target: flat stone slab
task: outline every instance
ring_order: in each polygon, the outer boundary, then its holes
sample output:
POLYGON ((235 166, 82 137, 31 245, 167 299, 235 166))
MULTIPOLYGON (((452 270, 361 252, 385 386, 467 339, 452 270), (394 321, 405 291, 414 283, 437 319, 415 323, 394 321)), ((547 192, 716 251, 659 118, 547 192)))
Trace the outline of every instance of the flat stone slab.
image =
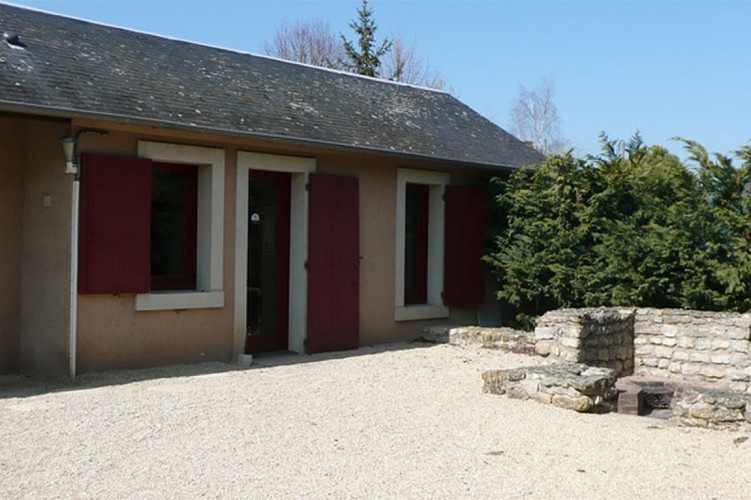
POLYGON ((581 412, 608 412, 614 408, 617 392, 615 388, 615 371, 608 368, 591 367, 580 363, 562 363, 542 366, 487 371, 482 374, 484 385, 483 390, 487 393, 503 395, 516 399, 529 399, 563 408, 581 412))

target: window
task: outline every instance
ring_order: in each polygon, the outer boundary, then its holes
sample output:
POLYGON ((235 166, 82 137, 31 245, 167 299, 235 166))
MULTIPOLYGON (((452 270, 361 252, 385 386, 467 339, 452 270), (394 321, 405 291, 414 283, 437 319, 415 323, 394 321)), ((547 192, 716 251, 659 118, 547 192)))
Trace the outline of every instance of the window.
POLYGON ((397 174, 396 238, 395 313, 395 321, 401 321, 448 317, 449 310, 443 303, 442 297, 444 274, 444 209, 443 196, 444 188, 449 182, 449 174, 445 173, 407 169, 398 169, 397 174))
POLYGON ((152 168, 151 203, 151 227, 150 256, 151 290, 187 290, 196 288, 196 245, 197 223, 197 167, 193 165, 185 165, 154 162, 152 168))
POLYGON ((154 172, 166 186, 171 184, 172 196, 177 197, 178 187, 184 178, 187 192, 192 190, 189 171, 195 172, 195 208, 190 208, 190 194, 186 199, 186 215, 195 210, 195 244, 191 244, 191 220, 186 218, 187 233, 174 232, 159 237, 183 241, 184 246, 172 245, 174 253, 158 257, 159 262, 156 268, 152 267, 152 293, 136 295, 135 310, 154 310, 222 307, 224 303, 223 283, 224 203, 224 149, 211 148, 144 141, 138 141, 138 157, 152 159, 157 167, 169 163, 169 168, 155 168, 154 172), (188 269, 195 269, 195 277, 190 276, 188 269), (190 254, 194 248, 195 258, 190 254))
POLYGON ((79 281, 79 292, 83 294, 135 294, 135 310, 185 309, 223 306, 223 227, 224 151, 219 149, 174 145, 140 141, 138 157, 127 157, 87 154, 82 155, 79 281))
POLYGON ((406 187, 405 251, 405 259, 404 300, 405 304, 424 304, 427 300, 428 221, 429 213, 428 207, 429 195, 429 186, 417 184, 408 183, 406 187))

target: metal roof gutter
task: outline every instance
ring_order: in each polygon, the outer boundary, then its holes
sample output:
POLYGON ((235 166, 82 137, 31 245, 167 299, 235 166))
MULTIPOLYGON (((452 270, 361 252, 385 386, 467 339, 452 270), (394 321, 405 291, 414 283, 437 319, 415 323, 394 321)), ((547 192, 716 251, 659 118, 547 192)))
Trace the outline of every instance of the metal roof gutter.
POLYGON ((308 146, 323 147, 346 152, 362 152, 400 158, 407 158, 442 162, 446 163, 464 165, 484 169, 502 171, 512 171, 519 167, 502 164, 489 164, 422 154, 406 152, 400 152, 374 147, 359 146, 327 141, 320 141, 295 137, 258 133, 251 133, 238 130, 196 125, 188 125, 179 122, 151 119, 133 116, 108 113, 100 113, 53 106, 43 106, 4 100, 0 100, 0 111, 33 115, 72 119, 77 118, 103 120, 121 124, 138 125, 166 129, 212 133, 220 135, 308 146))

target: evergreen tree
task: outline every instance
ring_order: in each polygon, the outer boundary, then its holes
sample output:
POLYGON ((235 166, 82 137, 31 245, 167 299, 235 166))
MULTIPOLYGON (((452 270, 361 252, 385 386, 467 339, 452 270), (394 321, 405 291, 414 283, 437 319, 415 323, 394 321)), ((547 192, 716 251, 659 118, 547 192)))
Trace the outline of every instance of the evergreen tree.
POLYGON ((362 5, 358 11, 358 19, 351 22, 350 26, 358 37, 357 47, 342 34, 340 35, 344 44, 345 60, 341 61, 345 68, 351 72, 367 76, 376 77, 380 76, 381 57, 387 54, 391 48, 392 42, 386 38, 376 49, 375 33, 377 29, 373 16, 373 11, 368 8, 367 0, 362 0, 362 5))
POLYGON ((511 175, 497 199, 507 222, 496 242, 495 251, 486 257, 499 278, 498 298, 516 307, 522 323, 548 310, 563 307, 636 306, 745 311, 751 307, 751 145, 745 146, 736 154, 742 165, 734 165, 731 157, 710 154, 697 142, 684 140, 691 167, 661 147, 644 145, 637 133, 630 141, 612 141, 602 135, 602 155, 578 160, 570 153, 548 156, 538 168, 522 169, 511 175))

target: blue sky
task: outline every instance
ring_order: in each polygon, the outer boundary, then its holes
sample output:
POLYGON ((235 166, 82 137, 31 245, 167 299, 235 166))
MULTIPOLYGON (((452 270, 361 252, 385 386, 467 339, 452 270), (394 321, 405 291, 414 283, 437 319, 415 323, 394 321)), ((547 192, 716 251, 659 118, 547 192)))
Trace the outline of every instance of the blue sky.
MULTIPOLYGON (((548 1, 370 0, 381 36, 399 31, 407 41, 413 41, 422 55, 438 68, 456 96, 503 127, 509 126, 509 108, 521 85, 533 88, 544 75, 556 83, 556 102, 562 122, 562 133, 580 153, 597 153, 599 131, 605 131, 613 138, 627 138, 638 129, 647 143, 664 145, 678 154, 681 146, 669 140, 676 135, 698 140, 711 151, 729 154, 751 139, 751 1, 548 1)), ((360 0, 297 1, 67 0, 17 0, 12 3, 182 39, 256 53, 281 22, 318 18, 329 22, 332 28, 353 38, 347 25, 354 16, 360 0)))

